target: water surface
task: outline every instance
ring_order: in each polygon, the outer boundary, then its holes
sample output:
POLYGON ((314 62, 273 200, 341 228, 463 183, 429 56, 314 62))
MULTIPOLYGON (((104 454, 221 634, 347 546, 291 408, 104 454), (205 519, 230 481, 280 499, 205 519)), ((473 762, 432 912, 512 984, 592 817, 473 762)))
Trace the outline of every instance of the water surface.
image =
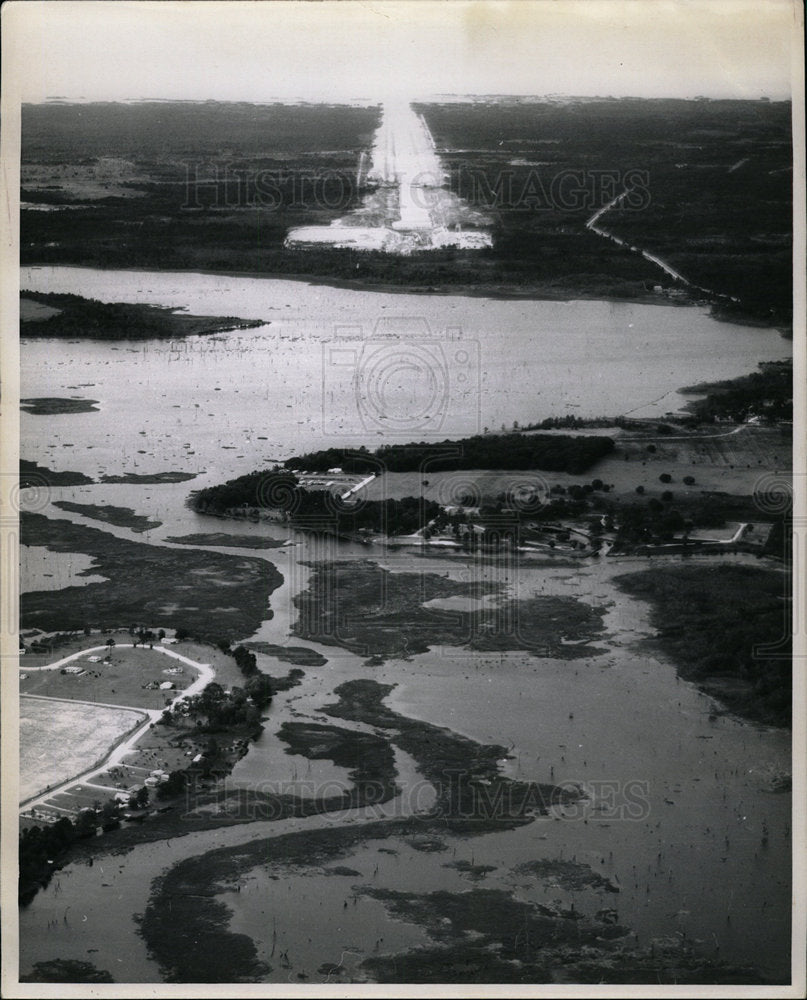
MULTIPOLYGON (((58 487, 39 498, 43 514, 89 525, 89 521, 49 505, 55 499, 124 506, 163 523, 143 534, 96 522, 93 526, 122 538, 164 546, 168 536, 224 530, 292 540, 286 549, 238 551, 276 564, 285 580, 271 598, 273 613, 250 639, 316 648, 329 662, 305 669, 304 683, 275 699, 262 737, 231 778, 240 786, 296 785, 299 792, 348 780, 345 769, 287 753, 276 731, 284 720, 329 722, 322 710, 340 683, 360 676, 397 685, 387 701, 394 710, 503 747, 501 770, 515 778, 583 784, 591 795, 585 811, 562 811, 518 830, 448 841, 444 855, 425 855, 404 844, 358 846, 344 863, 362 873, 356 882, 414 891, 468 888, 467 878, 442 863, 457 858, 495 866, 483 884, 546 903, 563 892, 513 878, 514 865, 539 858, 577 858, 620 884, 619 917, 641 940, 685 934, 707 953, 785 976, 788 966, 790 794, 773 791, 776 776, 790 767, 789 734, 723 717, 709 721, 710 702, 639 642, 650 633, 647 606, 619 592, 612 577, 648 565, 647 561, 601 559, 568 567, 392 552, 316 539, 278 526, 205 518, 184 507, 191 489, 231 478, 308 448, 450 437, 565 413, 657 415, 679 406, 678 386, 748 373, 762 360, 790 356, 793 346, 772 331, 716 323, 698 308, 588 302, 545 302, 367 292, 269 279, 70 268, 28 268, 22 274, 22 288, 75 293, 107 301, 143 302, 266 321, 260 328, 174 342, 24 341, 22 349, 22 395, 63 396, 91 390, 101 412, 40 417, 21 413, 22 456, 55 470, 71 469, 95 476, 188 470, 199 474, 191 483, 58 487), (373 668, 345 649, 303 642, 293 634, 296 595, 308 585, 311 561, 371 558, 393 572, 430 572, 503 585, 507 596, 569 595, 606 609, 604 635, 590 655, 577 659, 535 658, 526 653, 477 653, 449 646, 373 668), (625 812, 627 789, 641 807, 635 816, 625 812), (407 408, 421 420, 406 426, 396 417, 407 408), (416 340, 426 329, 436 340, 416 340)), ((93 867, 71 864, 21 913, 21 969, 54 957, 86 959, 123 981, 156 982, 159 970, 147 957, 133 917, 144 910, 153 878, 175 862, 217 847, 296 830, 363 820, 351 813, 201 832, 99 859, 93 867)), ((353 896, 348 881, 314 872, 288 872, 278 881, 256 868, 242 893, 229 893, 234 930, 252 935, 280 981, 292 974, 271 955, 274 928, 292 967, 317 981, 320 963, 341 961, 354 970, 361 957, 423 942, 419 929, 385 922, 379 902, 353 896)), ((91 562, 81 555, 47 555, 23 547, 23 589, 73 585, 91 562)), ((413 760, 395 751, 402 793, 382 814, 407 815, 429 805, 413 760)), ((483 602, 451 598, 433 603, 446 609, 471 610, 483 602)), ((289 665, 261 656, 261 665, 272 674, 286 673, 289 665)), ((598 907, 592 898, 576 900, 581 909, 598 907)))

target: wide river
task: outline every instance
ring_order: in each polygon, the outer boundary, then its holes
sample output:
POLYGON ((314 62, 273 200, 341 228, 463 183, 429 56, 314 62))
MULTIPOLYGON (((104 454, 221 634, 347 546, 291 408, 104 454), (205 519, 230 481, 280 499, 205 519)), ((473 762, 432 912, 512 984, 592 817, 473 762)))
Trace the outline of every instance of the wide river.
POLYGON ((260 466, 266 460, 329 444, 370 447, 388 440, 439 440, 541 420, 547 416, 656 415, 680 409, 686 400, 676 390, 695 382, 740 376, 754 370, 758 362, 792 356, 792 344, 775 331, 715 322, 700 308, 591 301, 563 302, 369 292, 293 281, 211 275, 41 267, 21 270, 22 289, 75 293, 103 301, 150 303, 188 310, 192 314, 228 316, 266 321, 263 327, 177 341, 62 344, 40 339, 24 345, 22 396, 79 396, 99 400, 101 412, 48 418, 44 434, 41 417, 21 416, 26 456, 54 469, 68 468, 88 472, 208 471, 211 481, 260 466))
MULTIPOLYGON (((286 535, 283 528, 200 518, 182 504, 190 489, 240 474, 308 447, 454 436, 559 414, 659 414, 679 408, 678 386, 750 372, 759 361, 790 356, 792 345, 771 331, 715 323, 701 309, 592 302, 562 303, 376 293, 268 279, 69 268, 30 268, 22 272, 22 288, 71 292, 106 301, 143 302, 267 322, 261 328, 175 342, 24 341, 21 395, 97 399, 98 412, 49 416, 21 415, 21 455, 53 470, 77 470, 90 476, 178 471, 199 473, 193 482, 170 485, 98 485, 60 488, 38 498, 37 510, 152 544, 168 546, 165 537, 201 531, 286 535), (54 499, 130 507, 162 524, 140 535, 53 508, 54 499)), ((584 782, 604 810, 612 792, 619 801, 631 781, 645 803, 637 818, 597 815, 540 820, 516 831, 445 840, 447 852, 432 856, 396 840, 394 856, 371 843, 354 849, 343 863, 362 873, 354 882, 414 892, 469 889, 476 885, 445 861, 466 860, 495 867, 477 887, 504 888, 525 900, 574 902, 585 912, 613 904, 641 941, 686 936, 707 954, 759 966, 771 976, 786 977, 789 966, 791 796, 775 790, 778 776, 790 770, 790 734, 708 714, 710 702, 637 642, 650 633, 647 606, 620 593, 612 577, 647 566, 649 561, 603 559, 578 565, 511 566, 510 593, 571 595, 607 610, 601 652, 574 661, 443 648, 371 669, 373 680, 398 684, 388 701, 396 711, 511 749, 505 772, 523 779, 584 782), (514 875, 516 865, 540 858, 583 861, 619 884, 620 894, 600 901, 514 875)), ((70 865, 20 915, 21 972, 55 956, 90 961, 122 982, 160 981, 132 917, 145 909, 152 879, 170 865, 218 846, 360 818, 349 815, 228 828, 136 848, 123 857, 100 857, 94 866, 70 865)), ((277 983, 301 972, 317 983, 323 961, 354 969, 363 957, 423 944, 423 930, 386 916, 379 900, 360 896, 345 906, 352 882, 312 869, 274 878, 258 868, 240 892, 222 896, 233 911, 232 930, 253 936, 277 983), (269 951, 273 931, 287 960, 280 967, 269 951)), ((325 668, 307 668, 303 685, 275 698, 263 737, 237 767, 232 780, 245 785, 266 781, 294 784, 345 780, 342 769, 285 753, 275 731, 284 720, 319 718, 336 685, 369 672, 360 656, 307 642, 329 659, 325 668)), ((293 595, 307 585, 307 561, 333 554, 318 542, 293 534, 293 547, 248 552, 276 564, 286 579, 271 601, 274 614, 251 638, 295 644, 293 595)), ((343 545, 338 558, 373 558, 392 570, 425 570, 461 578, 468 569, 457 558, 428 559, 343 545)), ((29 550, 22 588, 69 585, 88 562, 80 557, 52 562, 48 580, 41 550, 29 550)), ((430 795, 406 754, 395 754, 403 794, 387 815, 429 808, 430 795)), ((282 674, 287 668, 266 657, 265 669, 282 674)))

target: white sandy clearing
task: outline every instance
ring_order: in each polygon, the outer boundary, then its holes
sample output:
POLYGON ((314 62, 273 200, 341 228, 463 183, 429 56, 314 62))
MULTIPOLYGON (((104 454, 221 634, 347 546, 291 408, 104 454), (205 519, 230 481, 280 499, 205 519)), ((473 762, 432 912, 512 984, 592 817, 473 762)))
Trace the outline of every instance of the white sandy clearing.
POLYGON ((128 709, 104 707, 61 700, 20 697, 20 777, 19 798, 23 801, 46 789, 50 785, 56 785, 81 772, 106 756, 114 745, 131 730, 143 722, 145 713, 128 709))

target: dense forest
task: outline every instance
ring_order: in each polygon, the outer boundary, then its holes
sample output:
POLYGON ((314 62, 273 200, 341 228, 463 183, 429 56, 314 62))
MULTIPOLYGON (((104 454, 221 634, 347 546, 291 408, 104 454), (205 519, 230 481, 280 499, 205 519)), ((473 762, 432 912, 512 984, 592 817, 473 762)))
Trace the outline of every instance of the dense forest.
POLYGON ((491 211, 497 222, 496 258, 519 276, 532 267, 538 275, 549 265, 559 281, 569 279, 565 272, 586 271, 592 285, 601 284, 624 260, 636 278, 667 287, 676 284, 657 267, 583 228, 594 212, 627 188, 635 193, 626 202, 604 215, 599 224, 615 236, 661 257, 692 283, 739 300, 731 305, 723 298, 719 309, 736 320, 751 317, 762 322, 787 324, 792 314, 792 159, 790 102, 618 98, 614 99, 553 101, 499 101, 495 106, 479 103, 419 104, 450 174, 452 189, 478 209, 491 211))
MULTIPOLYGON (((398 257, 376 252, 283 246, 290 227, 327 224, 358 205, 364 193, 358 181, 360 154, 370 150, 380 108, 164 102, 132 104, 23 106, 21 263, 233 271, 337 279, 368 284, 557 297, 647 298, 677 283, 630 245, 656 253, 694 284, 713 290, 724 311, 731 295, 736 318, 786 325, 791 317, 792 156, 789 102, 612 99, 559 101, 493 100, 486 103, 418 104, 434 136, 452 190, 489 218, 494 247, 480 251, 441 250, 398 257), (628 186, 637 195, 606 214, 601 224, 628 244, 622 247, 585 228, 590 216, 628 186)), ((699 301, 710 297, 689 289, 699 301)))
POLYGON ((789 360, 759 363, 759 371, 733 379, 709 383, 704 383, 679 390, 683 393, 706 393, 705 398, 691 401, 686 408, 701 420, 727 419, 739 422, 755 417, 768 421, 793 420, 793 362, 789 360))
POLYGON ((658 632, 658 643, 676 664, 682 677, 693 681, 745 717, 778 726, 790 726, 792 674, 791 655, 791 604, 787 590, 788 579, 783 573, 735 564, 721 564, 712 566, 688 565, 650 569, 617 577, 615 582, 635 597, 651 602, 652 622, 658 632))
POLYGON ((289 471, 276 468, 270 472, 256 471, 219 485, 208 487, 191 494, 188 502, 190 507, 199 513, 220 514, 241 510, 272 510, 284 512, 290 522, 301 528, 337 534, 353 534, 361 530, 390 535, 410 534, 444 513, 437 502, 411 497, 378 501, 345 501, 326 490, 308 490, 299 486, 297 478, 289 471))
POLYGON ((113 102, 26 104, 22 105, 22 140, 26 158, 58 161, 115 155, 135 158, 215 155, 223 152, 266 155, 267 149, 278 152, 318 152, 324 149, 361 151, 370 141, 380 119, 379 106, 265 104, 244 102, 145 101, 126 103, 113 102))
POLYGON ((209 682, 200 693, 183 699, 172 709, 167 707, 162 714, 160 721, 162 725, 171 725, 187 719, 194 721, 198 731, 215 732, 235 726, 260 727, 261 715, 272 701, 273 691, 271 678, 258 669, 256 655, 241 645, 232 650, 228 641, 224 640, 218 644, 221 651, 233 656, 245 679, 244 687, 234 686, 227 690, 215 681, 209 682))
POLYGON ((597 436, 542 435, 503 434, 499 435, 480 435, 456 441, 386 445, 371 453, 361 449, 357 451, 334 448, 301 455, 285 461, 286 468, 320 473, 336 466, 349 473, 363 473, 459 470, 466 469, 533 470, 564 472, 575 475, 584 473, 595 463, 613 451, 615 442, 609 437, 597 436))

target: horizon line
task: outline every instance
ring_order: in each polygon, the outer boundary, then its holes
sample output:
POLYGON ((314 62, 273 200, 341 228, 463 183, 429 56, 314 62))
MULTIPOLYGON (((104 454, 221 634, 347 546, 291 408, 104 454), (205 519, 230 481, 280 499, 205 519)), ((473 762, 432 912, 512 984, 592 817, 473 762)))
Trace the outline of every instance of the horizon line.
MULTIPOLYGON (((430 103, 438 100, 464 102, 471 100, 502 100, 536 102, 571 101, 615 101, 628 100, 651 101, 675 100, 693 102, 719 102, 723 101, 785 103, 792 102, 793 95, 777 96, 762 94, 755 96, 737 96, 706 94, 688 95, 673 94, 665 95, 617 94, 570 94, 560 93, 532 94, 499 92, 483 93, 438 93, 410 98, 409 103, 430 103)), ((106 98, 100 97, 50 95, 41 100, 21 100, 21 106, 40 106, 48 104, 124 104, 145 103, 228 104, 269 105, 273 104, 352 105, 358 104, 369 107, 379 106, 385 103, 383 98, 376 99, 368 97, 321 98, 278 96, 262 99, 245 99, 206 97, 169 97, 147 96, 106 98)))

